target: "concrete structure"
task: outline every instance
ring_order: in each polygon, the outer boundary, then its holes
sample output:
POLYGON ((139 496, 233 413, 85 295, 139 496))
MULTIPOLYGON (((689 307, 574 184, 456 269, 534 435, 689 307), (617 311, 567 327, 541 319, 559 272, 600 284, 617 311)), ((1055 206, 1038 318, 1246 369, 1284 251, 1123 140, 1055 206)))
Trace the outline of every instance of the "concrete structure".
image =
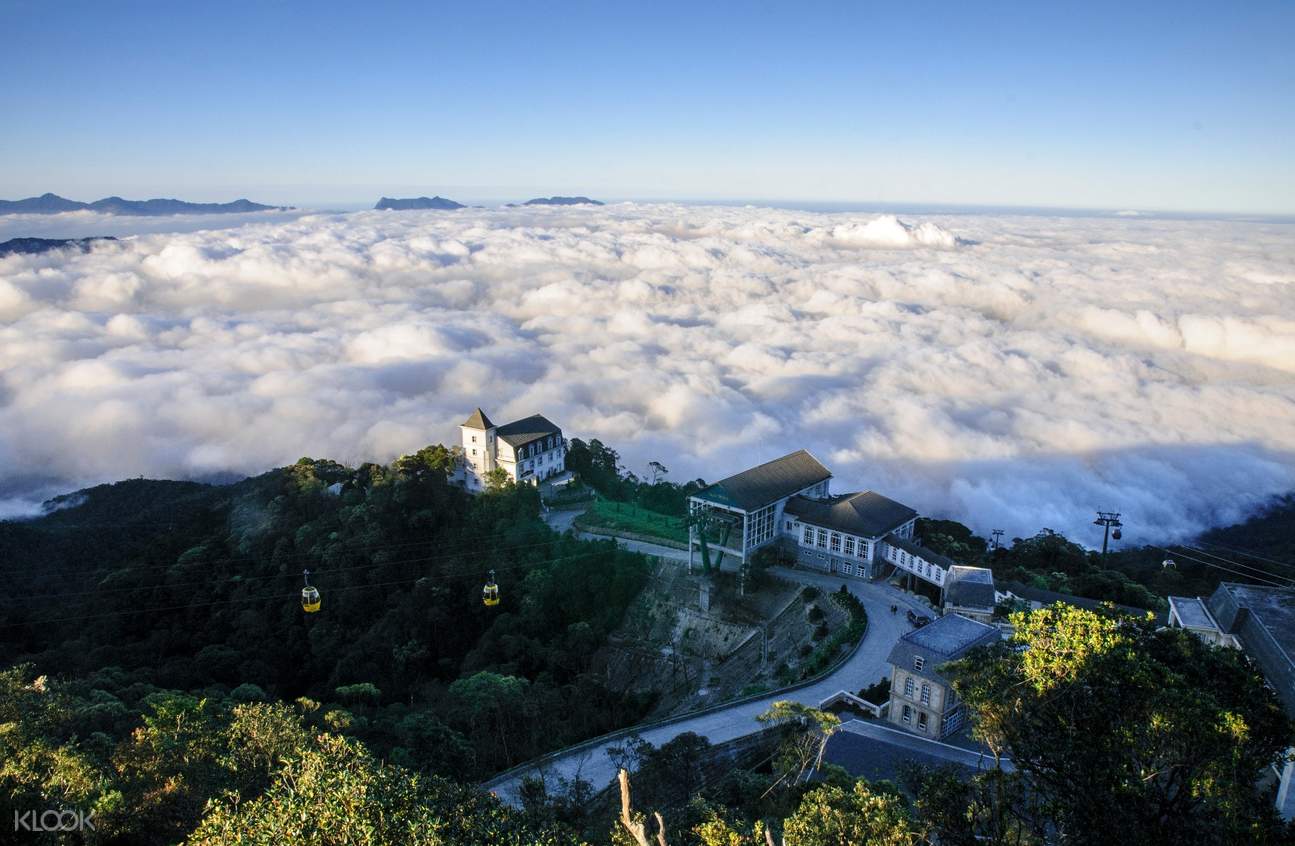
POLYGON ((938 739, 959 730, 965 718, 965 707, 957 697, 949 681, 939 670, 942 666, 961 657, 974 648, 996 642, 1001 638, 997 628, 956 614, 949 614, 902 636, 892 649, 888 661, 891 666, 891 696, 887 718, 891 723, 929 738, 938 739))
POLYGON ((1208 599, 1185 597, 1170 597, 1170 626, 1185 628, 1212 643, 1240 648, 1257 664, 1289 714, 1295 718, 1295 589, 1222 582, 1208 599))
POLYGON ((954 565, 948 568, 942 592, 942 609, 944 614, 955 613, 986 624, 992 624, 996 602, 996 594, 992 570, 986 568, 954 565))
POLYGON ((1172 596, 1168 598, 1169 608, 1169 627, 1186 629, 1207 642, 1231 648, 1240 648, 1240 643, 1235 635, 1223 631, 1213 617, 1204 601, 1197 597, 1176 597, 1172 596))
MULTIPOLYGON (((744 567, 757 550, 775 543, 801 567, 858 578, 875 578, 889 573, 886 563, 940 586, 953 562, 913 542, 917 511, 871 490, 832 496, 830 489, 832 474, 808 452, 801 450, 717 482, 690 498, 690 514, 708 520, 707 547, 724 562, 731 560, 744 567)), ((690 530, 689 561, 693 563, 701 546, 696 525, 690 530)))
POLYGON ((536 414, 501 426, 495 426, 481 409, 477 408, 460 427, 463 452, 463 484, 470 492, 484 490, 486 475, 496 469, 503 469, 514 483, 536 483, 565 472, 566 443, 560 428, 541 415, 536 414))
MULTIPOLYGON (((1197 597, 1170 597, 1169 626, 1187 629, 1207 642, 1243 650, 1256 664, 1290 716, 1295 717, 1295 589, 1223 582, 1207 600, 1197 597)), ((1288 761, 1274 774, 1278 780, 1277 809, 1285 820, 1295 819, 1295 761, 1288 761)))

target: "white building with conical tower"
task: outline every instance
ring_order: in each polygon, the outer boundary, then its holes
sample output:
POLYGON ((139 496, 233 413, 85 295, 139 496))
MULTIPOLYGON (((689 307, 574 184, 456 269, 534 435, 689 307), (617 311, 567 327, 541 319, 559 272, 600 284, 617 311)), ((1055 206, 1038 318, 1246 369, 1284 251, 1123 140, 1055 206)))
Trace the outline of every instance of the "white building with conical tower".
POLYGON ((464 485, 471 493, 486 489, 486 475, 497 468, 503 469, 513 482, 534 484, 565 472, 566 443, 560 428, 539 413, 498 427, 481 408, 477 408, 460 426, 464 461, 464 485))

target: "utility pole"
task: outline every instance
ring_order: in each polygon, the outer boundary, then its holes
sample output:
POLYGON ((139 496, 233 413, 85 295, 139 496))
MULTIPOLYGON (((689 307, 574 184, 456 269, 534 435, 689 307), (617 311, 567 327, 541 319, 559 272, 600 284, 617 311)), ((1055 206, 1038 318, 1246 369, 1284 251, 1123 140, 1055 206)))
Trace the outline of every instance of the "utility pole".
POLYGON ((1001 546, 1001 538, 1005 531, 1001 529, 992 529, 991 534, 993 539, 991 551, 999 549, 1001 546))
POLYGON ((1104 526, 1104 533, 1101 557, 1105 561, 1107 554, 1109 541, 1112 537, 1116 540, 1120 539, 1122 535, 1121 530, 1122 524, 1119 519, 1121 515, 1117 512, 1111 512, 1097 511, 1098 516, 1093 524, 1104 526))

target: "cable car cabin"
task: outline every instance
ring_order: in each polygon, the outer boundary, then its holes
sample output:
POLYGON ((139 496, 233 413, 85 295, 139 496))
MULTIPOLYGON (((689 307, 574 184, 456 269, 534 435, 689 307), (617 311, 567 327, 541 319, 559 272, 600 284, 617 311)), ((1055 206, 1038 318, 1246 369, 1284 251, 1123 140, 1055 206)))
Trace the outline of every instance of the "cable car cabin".
POLYGON ((307 613, 315 613, 319 611, 321 606, 321 598, 317 589, 312 586, 303 587, 301 598, 303 610, 307 613))
POLYGON ((485 606, 490 607, 499 605, 499 589, 494 579, 494 571, 492 570, 490 574, 490 578, 483 588, 483 602, 485 606))
POLYGON ((1112 539, 1116 540, 1120 540, 1122 537, 1122 533, 1121 529, 1117 527, 1112 533, 1112 539))

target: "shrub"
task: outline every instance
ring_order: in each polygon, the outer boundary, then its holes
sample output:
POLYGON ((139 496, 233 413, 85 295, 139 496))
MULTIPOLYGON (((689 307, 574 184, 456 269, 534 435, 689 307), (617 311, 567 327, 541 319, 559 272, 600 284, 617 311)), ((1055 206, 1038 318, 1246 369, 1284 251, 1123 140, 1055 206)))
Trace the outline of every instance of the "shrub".
POLYGON ((824 621, 825 614, 819 606, 814 605, 809 608, 808 615, 809 621, 817 623, 824 621))
POLYGON ((250 683, 243 683, 234 688, 230 694, 230 698, 237 702, 260 702, 269 701, 270 698, 267 694, 260 686, 250 683))

